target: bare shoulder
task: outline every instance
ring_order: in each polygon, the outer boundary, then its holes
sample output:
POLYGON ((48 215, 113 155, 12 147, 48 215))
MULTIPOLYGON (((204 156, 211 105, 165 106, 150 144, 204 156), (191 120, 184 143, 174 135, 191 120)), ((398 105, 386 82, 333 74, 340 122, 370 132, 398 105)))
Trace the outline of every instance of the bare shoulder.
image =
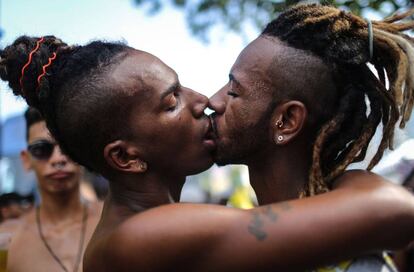
POLYGON ((369 171, 359 170, 354 170, 346 172, 337 179, 333 190, 341 190, 346 194, 350 195, 350 197, 358 196, 363 198, 366 205, 370 203, 375 204, 376 210, 381 210, 384 215, 388 213, 388 217, 399 217, 403 220, 407 219, 412 220, 414 213, 414 197, 410 192, 401 186, 394 184, 385 178, 369 171))
POLYGON ((21 217, 16 223, 13 233, 12 243, 25 240, 27 236, 31 236, 35 229, 36 224, 35 223, 35 214, 33 210, 21 217))
POLYGON ((371 188, 375 187, 380 188, 385 187, 383 188, 393 187, 389 180, 386 179, 386 178, 367 170, 350 170, 346 171, 334 181, 334 188, 346 188, 350 187, 355 188, 371 188))
POLYGON ((37 243, 37 231, 36 227, 34 211, 32 210, 21 219, 20 224, 17 228, 12 237, 9 252, 8 264, 10 271, 20 271, 17 269, 26 263, 21 260, 26 260, 33 255, 32 249, 37 243), (31 245, 30 247, 27 245, 31 245))

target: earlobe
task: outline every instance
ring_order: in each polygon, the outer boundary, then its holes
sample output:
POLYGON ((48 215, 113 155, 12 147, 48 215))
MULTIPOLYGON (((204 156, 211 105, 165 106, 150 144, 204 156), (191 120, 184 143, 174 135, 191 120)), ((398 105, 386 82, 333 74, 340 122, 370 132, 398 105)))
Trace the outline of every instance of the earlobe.
POLYGON ((139 152, 138 148, 131 144, 121 140, 117 140, 106 145, 104 149, 104 157, 106 161, 112 168, 122 172, 137 173, 143 173, 147 171, 147 163, 140 159, 139 152))
POLYGON ((275 137, 275 143, 278 144, 282 144, 284 139, 285 138, 281 135, 277 135, 279 136, 275 137))

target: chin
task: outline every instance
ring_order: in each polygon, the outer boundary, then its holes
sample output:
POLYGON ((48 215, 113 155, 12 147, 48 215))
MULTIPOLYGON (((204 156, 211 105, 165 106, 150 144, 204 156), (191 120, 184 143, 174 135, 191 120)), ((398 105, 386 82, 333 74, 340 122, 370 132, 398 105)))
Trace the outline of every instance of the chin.
POLYGON ((186 176, 199 174, 200 173, 209 169, 214 163, 213 159, 209 159, 208 161, 204 162, 201 164, 195 166, 185 174, 186 176))
POLYGON ((73 180, 68 180, 66 181, 62 181, 58 183, 56 183, 49 187, 49 192, 55 193, 58 194, 65 194, 70 193, 77 189, 78 182, 73 180))
POLYGON ((245 164, 245 160, 246 156, 243 156, 243 152, 236 150, 230 146, 229 147, 219 146, 218 147, 213 156, 214 161, 216 165, 221 166, 223 166, 231 164, 245 164))

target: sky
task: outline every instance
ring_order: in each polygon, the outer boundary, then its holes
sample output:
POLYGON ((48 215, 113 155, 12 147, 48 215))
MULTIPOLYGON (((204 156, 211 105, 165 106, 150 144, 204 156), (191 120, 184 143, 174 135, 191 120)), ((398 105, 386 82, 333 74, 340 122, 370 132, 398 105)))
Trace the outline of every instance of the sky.
MULTIPOLYGON (((34 1, 24 0, 1 0, 0 27, 5 33, 0 41, 0 47, 3 48, 11 43, 20 35, 40 36, 45 35, 55 35, 68 44, 84 44, 97 39, 103 39, 111 41, 123 41, 132 47, 152 53, 158 57, 177 72, 182 84, 208 96, 210 96, 227 82, 230 68, 247 41, 243 41, 239 36, 216 29, 210 37, 210 44, 205 44, 192 37, 186 25, 183 13, 168 5, 161 13, 155 16, 148 16, 145 7, 134 5, 133 0, 90 0, 86 1, 76 0, 38 0, 34 1)), ((0 86, 0 121, 22 112, 26 107, 23 101, 14 97, 6 84, 1 81, 0 86)), ((258 33, 252 30, 246 35, 252 40, 258 33)))

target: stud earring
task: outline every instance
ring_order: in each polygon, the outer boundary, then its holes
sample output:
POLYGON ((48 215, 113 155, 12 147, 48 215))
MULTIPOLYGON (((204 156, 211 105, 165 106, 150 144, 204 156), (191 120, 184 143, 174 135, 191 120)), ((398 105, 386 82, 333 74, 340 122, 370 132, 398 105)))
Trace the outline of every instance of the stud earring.
POLYGON ((283 141, 284 139, 282 135, 278 135, 280 136, 277 136, 277 142, 279 142, 279 143, 283 141))
POLYGON ((281 120, 277 120, 276 122, 276 126, 279 128, 281 128, 283 125, 283 121, 281 120))

